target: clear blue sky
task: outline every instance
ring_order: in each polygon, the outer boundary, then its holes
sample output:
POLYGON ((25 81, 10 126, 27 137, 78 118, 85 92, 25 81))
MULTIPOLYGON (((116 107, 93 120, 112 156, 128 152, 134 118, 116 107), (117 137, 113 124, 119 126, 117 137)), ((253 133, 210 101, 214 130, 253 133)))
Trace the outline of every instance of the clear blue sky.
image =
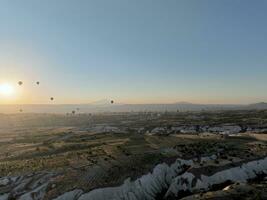
POLYGON ((26 91, 18 102, 25 103, 43 103, 46 96, 55 96, 57 103, 84 103, 106 98, 127 103, 147 103, 188 101, 196 103, 249 103, 267 100, 267 0, 261 0, 115 0, 1 0, 0 8, 0 80, 12 82, 19 80, 25 80, 26 91), (30 86, 30 81, 40 80, 42 84, 41 90, 30 86))

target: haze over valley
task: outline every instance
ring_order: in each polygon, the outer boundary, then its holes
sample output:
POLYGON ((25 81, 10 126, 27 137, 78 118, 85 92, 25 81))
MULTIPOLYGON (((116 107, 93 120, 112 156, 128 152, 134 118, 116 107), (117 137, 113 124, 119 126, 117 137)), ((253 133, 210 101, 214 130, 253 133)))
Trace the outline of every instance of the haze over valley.
POLYGON ((0 189, 0 200, 241 200, 267 200, 267 60, 267 0, 261 0, 123 0, 1 0, 0 5, 0 189))

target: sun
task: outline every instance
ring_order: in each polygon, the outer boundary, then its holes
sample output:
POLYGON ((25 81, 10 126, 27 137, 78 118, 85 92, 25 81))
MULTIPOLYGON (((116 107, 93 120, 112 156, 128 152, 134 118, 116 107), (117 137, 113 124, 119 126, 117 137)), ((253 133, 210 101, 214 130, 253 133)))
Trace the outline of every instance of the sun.
POLYGON ((10 84, 6 83, 2 83, 1 85, 0 83, 0 95, 5 97, 9 97, 14 95, 15 91, 14 87, 10 84))

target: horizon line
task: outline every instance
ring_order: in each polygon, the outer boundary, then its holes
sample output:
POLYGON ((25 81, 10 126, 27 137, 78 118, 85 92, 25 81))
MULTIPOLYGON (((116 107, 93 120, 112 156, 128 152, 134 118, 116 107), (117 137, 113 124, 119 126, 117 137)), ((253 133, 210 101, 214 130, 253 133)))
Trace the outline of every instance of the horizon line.
MULTIPOLYGON (((254 104, 267 103, 267 102, 263 101, 262 102, 244 103, 199 103, 183 102, 165 103, 114 103, 113 106, 124 105, 171 105, 176 104, 201 105, 249 105, 254 104)), ((8 106, 25 105, 40 105, 38 106, 47 105, 53 106, 68 105, 96 105, 94 106, 101 105, 113 105, 111 104, 106 103, 100 104, 95 104, 95 102, 91 102, 93 103, 50 103, 52 104, 46 103, 24 103, 18 104, 20 103, 14 104, 10 104, 0 103, 0 106, 8 106)))

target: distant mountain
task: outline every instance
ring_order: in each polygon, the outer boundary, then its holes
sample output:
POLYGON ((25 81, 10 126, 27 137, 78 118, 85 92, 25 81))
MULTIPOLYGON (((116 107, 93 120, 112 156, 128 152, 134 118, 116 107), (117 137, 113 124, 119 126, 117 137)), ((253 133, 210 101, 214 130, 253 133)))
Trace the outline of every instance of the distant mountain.
POLYGON ((181 104, 192 105, 192 103, 188 102, 180 101, 182 102, 177 102, 173 104, 181 104))
POLYGON ((97 106, 109 105, 111 102, 111 100, 107 99, 104 99, 100 100, 90 103, 90 105, 99 105, 97 106))
POLYGON ((76 110, 76 113, 82 113, 105 112, 145 112, 149 111, 156 112, 161 112, 170 111, 174 112, 179 111, 179 112, 190 111, 203 111, 226 110, 242 110, 263 109, 267 109, 267 103, 262 102, 253 104, 245 105, 238 105, 232 104, 234 105, 222 104, 194 104, 186 102, 182 102, 170 104, 123 104, 117 103, 111 104, 111 100, 105 99, 93 103, 87 104, 70 104, 64 105, 66 104, 57 105, 53 104, 53 105, 48 104, 32 105, 0 105, 0 113, 17 113, 21 112, 28 113, 70 113, 74 110, 76 110))
POLYGON ((247 106, 249 109, 267 109, 267 103, 263 102, 261 102, 259 103, 251 104, 247 106))
POLYGON ((117 102, 112 99, 101 99, 103 100, 96 101, 88 104, 88 105, 101 106, 108 106, 112 104, 111 101, 114 101, 113 105, 122 105, 122 104, 117 102))
POLYGON ((203 104, 195 104, 184 102, 179 102, 181 103, 167 104, 127 104, 116 107, 116 109, 122 111, 120 112, 125 112, 126 110, 139 111, 157 111, 161 112, 168 111, 192 111, 211 110, 222 110, 229 109, 227 110, 239 108, 241 106, 237 105, 223 105, 203 104))

